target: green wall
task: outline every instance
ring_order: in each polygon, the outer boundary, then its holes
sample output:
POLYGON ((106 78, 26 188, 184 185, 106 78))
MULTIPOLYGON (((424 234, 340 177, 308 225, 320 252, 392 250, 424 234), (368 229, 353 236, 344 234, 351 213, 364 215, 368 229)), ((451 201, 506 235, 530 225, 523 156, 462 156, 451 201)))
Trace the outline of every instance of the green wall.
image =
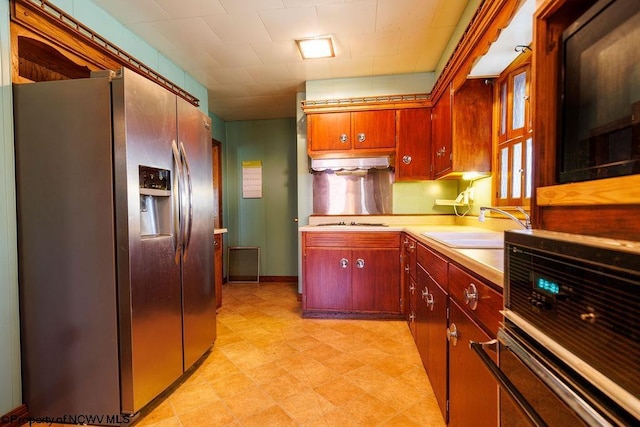
POLYGON ((238 121, 226 123, 226 141, 223 148, 226 173, 223 206, 224 226, 228 231, 226 238, 226 246, 260 246, 261 255, 260 276, 297 276, 297 224, 295 220, 297 213, 296 147, 296 131, 294 119, 272 119, 273 120, 238 121), (242 197, 242 161, 261 161, 263 182, 262 198, 252 199, 242 197))

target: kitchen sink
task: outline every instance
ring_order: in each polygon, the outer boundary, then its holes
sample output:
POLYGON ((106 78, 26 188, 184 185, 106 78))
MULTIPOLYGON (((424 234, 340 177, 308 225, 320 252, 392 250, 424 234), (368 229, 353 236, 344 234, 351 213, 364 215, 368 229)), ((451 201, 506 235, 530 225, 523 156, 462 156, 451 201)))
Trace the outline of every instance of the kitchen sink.
POLYGON ((503 232, 484 231, 476 232, 459 232, 453 231, 449 232, 441 231, 434 231, 432 232, 423 232, 422 235, 437 242, 452 248, 483 249, 503 249, 504 245, 503 232))

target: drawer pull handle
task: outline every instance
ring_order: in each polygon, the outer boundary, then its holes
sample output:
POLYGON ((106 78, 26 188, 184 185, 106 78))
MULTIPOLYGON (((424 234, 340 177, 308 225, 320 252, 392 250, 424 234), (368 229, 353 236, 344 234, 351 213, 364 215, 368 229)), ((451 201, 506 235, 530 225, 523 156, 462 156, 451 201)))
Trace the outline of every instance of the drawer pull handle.
POLYGON ((365 262, 362 258, 358 258, 356 261, 356 268, 357 268, 361 269, 365 267, 365 262))
POLYGON ((364 133, 360 133, 357 135, 358 141, 358 142, 363 143, 366 139, 366 134, 364 133))
POLYGON ((447 339, 453 346, 457 346, 457 341, 459 337, 457 327, 455 323, 451 323, 451 324, 446 330, 447 339))
POLYGON ((409 165, 411 163, 412 159, 412 157, 408 155, 406 155, 402 157, 402 162, 407 165, 409 165))
POLYGON ((464 293, 464 299, 465 303, 469 306, 471 310, 475 310, 477 308, 478 298, 478 293, 475 284, 471 283, 470 283, 468 288, 465 289, 463 293, 464 293))
POLYGON ((340 267, 343 268, 347 268, 348 266, 348 260, 346 258, 342 258, 340 261, 340 267))
POLYGON ((345 143, 348 141, 348 137, 347 134, 344 133, 339 136, 339 138, 340 142, 344 144, 345 143))

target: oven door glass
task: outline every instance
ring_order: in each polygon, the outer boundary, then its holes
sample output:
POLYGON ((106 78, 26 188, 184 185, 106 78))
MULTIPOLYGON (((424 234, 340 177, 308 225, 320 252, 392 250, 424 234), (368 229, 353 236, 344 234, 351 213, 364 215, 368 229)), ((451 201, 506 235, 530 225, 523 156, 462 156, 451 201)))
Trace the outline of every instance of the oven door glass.
POLYGON ((472 342, 471 346, 500 384, 500 416, 501 426, 604 426, 627 425, 633 418, 612 401, 584 383, 572 372, 542 348, 514 333, 516 328, 511 329, 501 328, 498 333, 498 366, 493 362, 483 349, 484 344, 472 342))

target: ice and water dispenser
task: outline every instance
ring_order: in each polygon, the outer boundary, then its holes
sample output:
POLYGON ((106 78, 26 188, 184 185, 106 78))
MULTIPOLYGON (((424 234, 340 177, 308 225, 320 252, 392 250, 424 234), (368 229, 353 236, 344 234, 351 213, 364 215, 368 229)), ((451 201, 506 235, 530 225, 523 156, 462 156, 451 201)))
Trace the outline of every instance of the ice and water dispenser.
POLYGON ((171 174, 170 170, 156 168, 140 165, 139 170, 140 214, 140 229, 141 237, 153 237, 171 234, 171 174))

